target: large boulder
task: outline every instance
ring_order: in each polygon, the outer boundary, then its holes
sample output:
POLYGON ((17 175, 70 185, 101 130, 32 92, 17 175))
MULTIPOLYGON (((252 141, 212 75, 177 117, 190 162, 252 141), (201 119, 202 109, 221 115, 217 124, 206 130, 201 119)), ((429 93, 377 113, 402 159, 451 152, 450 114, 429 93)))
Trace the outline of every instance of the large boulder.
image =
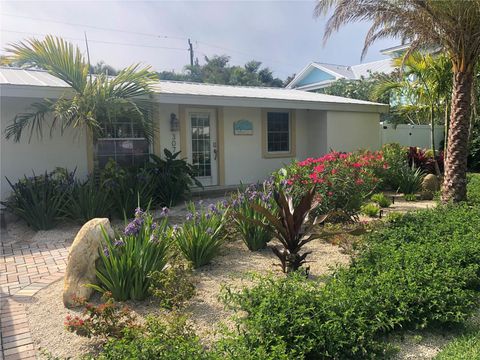
POLYGON ((440 189, 439 184, 438 178, 434 175, 432 174, 428 174, 423 178, 422 185, 422 191, 425 192, 430 192, 434 193, 440 189))
POLYGON ((113 237, 114 233, 109 221, 107 218, 96 218, 85 223, 77 234, 70 248, 64 281, 63 302, 66 307, 76 306, 74 299, 75 297, 88 299, 94 290, 84 285, 96 283, 95 263, 99 256, 99 251, 101 251, 103 238, 102 226, 109 236, 113 237))

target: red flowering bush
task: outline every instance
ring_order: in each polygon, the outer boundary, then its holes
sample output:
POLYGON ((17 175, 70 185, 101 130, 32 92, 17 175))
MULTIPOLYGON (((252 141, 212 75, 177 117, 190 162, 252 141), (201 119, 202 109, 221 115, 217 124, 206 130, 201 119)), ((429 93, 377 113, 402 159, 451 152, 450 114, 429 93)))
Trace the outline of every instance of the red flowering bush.
POLYGON ((284 182, 287 189, 297 198, 304 194, 315 183, 317 191, 316 198, 319 204, 315 212, 324 214, 333 212, 342 213, 350 217, 356 217, 361 205, 365 199, 369 197, 377 187, 383 174, 388 167, 381 152, 362 151, 362 152, 347 153, 331 152, 319 158, 307 158, 306 160, 294 162, 283 171, 284 182))
POLYGON ((77 316, 67 315, 64 324, 67 330, 81 336, 87 337, 100 336, 106 338, 122 338, 124 329, 136 327, 136 320, 134 315, 128 307, 117 304, 107 292, 104 296, 105 302, 99 305, 94 305, 88 302, 84 299, 75 299, 77 305, 85 307, 81 317, 77 316))

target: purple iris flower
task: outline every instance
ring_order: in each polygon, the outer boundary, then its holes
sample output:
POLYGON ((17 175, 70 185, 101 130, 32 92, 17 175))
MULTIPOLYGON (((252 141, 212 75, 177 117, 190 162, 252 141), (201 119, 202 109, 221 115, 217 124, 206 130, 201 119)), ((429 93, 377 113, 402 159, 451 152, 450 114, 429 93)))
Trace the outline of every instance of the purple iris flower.
POLYGON ((188 221, 192 220, 193 216, 194 215, 190 212, 189 211, 186 215, 186 220, 188 221))
POLYGON ((209 235, 213 234, 213 229, 209 227, 209 228, 206 229, 206 233, 209 235))
POLYGON ((111 256, 110 255, 109 251, 107 247, 104 247, 103 250, 104 255, 107 257, 111 256))
POLYGON ((116 240, 114 243, 114 246, 119 247, 125 245, 125 243, 122 239, 118 239, 120 240, 116 240))
POLYGON ((137 207, 135 210, 135 217, 139 218, 143 216, 144 212, 143 211, 140 207, 137 207))
POLYGON ((208 206, 208 210, 213 213, 217 213, 219 212, 218 209, 215 204, 211 204, 208 206))

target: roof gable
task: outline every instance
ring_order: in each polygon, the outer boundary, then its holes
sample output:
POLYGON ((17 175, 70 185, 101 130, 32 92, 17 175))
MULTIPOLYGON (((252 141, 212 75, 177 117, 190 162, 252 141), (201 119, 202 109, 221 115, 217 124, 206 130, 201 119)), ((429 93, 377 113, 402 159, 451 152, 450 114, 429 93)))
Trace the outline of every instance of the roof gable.
POLYGON ((329 73, 316 67, 312 66, 307 72, 295 85, 300 86, 312 84, 328 80, 334 80, 337 78, 336 77, 329 73))

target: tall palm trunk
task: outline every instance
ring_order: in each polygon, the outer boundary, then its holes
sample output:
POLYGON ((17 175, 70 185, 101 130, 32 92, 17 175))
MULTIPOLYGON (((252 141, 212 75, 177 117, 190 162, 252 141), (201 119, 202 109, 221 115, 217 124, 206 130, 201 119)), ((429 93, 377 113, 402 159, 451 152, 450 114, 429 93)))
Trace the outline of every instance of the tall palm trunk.
POLYGON ((445 174, 442 195, 442 201, 447 202, 451 201, 456 202, 463 201, 466 197, 466 178, 468 147, 469 127, 471 104, 471 97, 473 78, 473 73, 470 71, 457 71, 454 75, 453 88, 448 139, 447 154, 445 166, 445 174))

